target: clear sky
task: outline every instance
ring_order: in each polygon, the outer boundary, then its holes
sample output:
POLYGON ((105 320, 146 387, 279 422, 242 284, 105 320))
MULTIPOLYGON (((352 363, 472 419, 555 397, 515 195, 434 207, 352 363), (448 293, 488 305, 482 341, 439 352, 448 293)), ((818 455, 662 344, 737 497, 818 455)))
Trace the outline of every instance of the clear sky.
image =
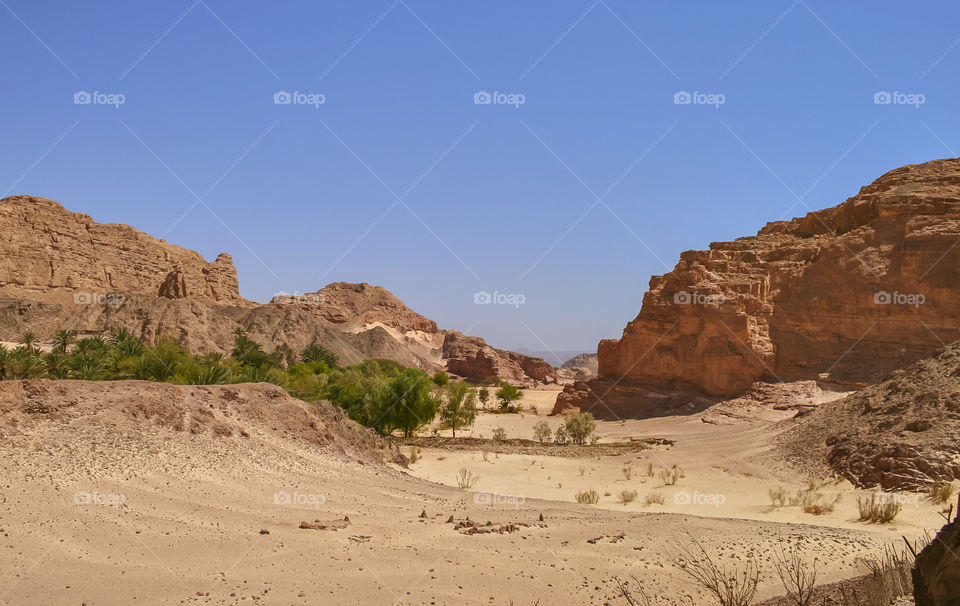
POLYGON ((224 250, 234 255, 243 296, 265 302, 278 292, 309 292, 333 281, 378 283, 442 326, 476 334, 501 347, 592 351, 600 338, 617 337, 638 311, 650 277, 672 269, 681 251, 757 232, 766 222, 837 204, 891 168, 958 154, 960 118, 960 3, 770 0, 752 2, 583 0, 453 2, 420 0, 247 2, 219 0, 170 0, 165 2, 0 0, 0 135, 1 193, 44 195, 99 221, 126 223, 212 258, 224 250), (484 305, 473 302, 479 291, 520 296, 484 305))

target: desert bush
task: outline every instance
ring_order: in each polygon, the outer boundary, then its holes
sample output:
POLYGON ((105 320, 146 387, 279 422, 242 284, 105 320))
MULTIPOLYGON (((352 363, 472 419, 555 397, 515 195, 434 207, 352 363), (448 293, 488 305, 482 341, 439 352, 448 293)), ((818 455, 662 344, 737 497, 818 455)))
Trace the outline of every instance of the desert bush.
POLYGON ((502 442, 507 440, 507 435, 505 429, 501 427, 498 427, 493 430, 492 438, 494 442, 502 442))
POLYGON ((892 546, 886 546, 883 555, 860 560, 868 570, 868 580, 866 584, 866 595, 862 596, 863 600, 859 600, 860 596, 855 596, 858 605, 863 604, 867 606, 887 606, 894 603, 900 597, 913 595, 912 570, 915 560, 915 556, 930 540, 928 535, 920 540, 914 543, 907 542, 908 549, 898 550, 892 546))
POLYGON ((778 488, 768 490, 768 494, 771 502, 771 507, 776 508, 781 508, 787 505, 789 501, 789 495, 787 490, 783 487, 776 487, 778 488))
POLYGON ((841 495, 837 494, 831 498, 819 492, 803 491, 801 498, 801 504, 804 512, 815 515, 822 515, 834 511, 836 505, 841 499, 841 495))
POLYGON ((654 475, 654 464, 649 462, 647 464, 647 476, 649 477, 653 477, 654 475))
POLYGON ((555 444, 560 445, 565 445, 569 443, 570 439, 565 426, 561 425, 557 429, 554 436, 554 440, 555 444))
POLYGON ((598 503, 599 499, 599 495, 596 490, 590 489, 586 491, 580 491, 576 493, 575 498, 577 503, 584 504, 594 504, 598 503))
POLYGON ((470 489, 476 484, 479 479, 479 476, 475 475, 472 471, 466 468, 460 468, 457 475, 457 483, 459 488, 464 489, 470 489))
POLYGON ((418 447, 414 446, 411 449, 411 453, 409 459, 410 463, 416 463, 420 458, 421 451, 418 447))
POLYGON ((874 492, 873 494, 858 497, 857 501, 859 513, 859 519, 862 521, 868 521, 882 524, 891 522, 898 514, 902 508, 901 504, 896 502, 890 494, 882 492, 874 492))
POLYGON ((652 492, 646 494, 644 498, 644 507, 648 506, 652 504, 664 504, 664 497, 662 493, 656 492, 652 492))
POLYGON ((633 470, 632 466, 628 465, 627 465, 622 468, 622 473, 624 477, 627 481, 631 480, 633 472, 633 470))
POLYGON ((638 493, 636 490, 624 490, 619 493, 619 502, 624 505, 625 505, 636 500, 638 493))
POLYGON ((819 490, 826 485, 826 481, 818 481, 812 479, 808 481, 806 488, 797 492, 794 498, 791 498, 791 505, 795 504, 799 504, 805 513, 809 513, 815 515, 822 515, 834 511, 836 505, 841 501, 841 494, 836 494, 831 497, 826 495, 819 490))
POLYGON ((659 476, 665 486, 671 486, 675 485, 682 474, 682 469, 675 464, 669 469, 665 469, 660 471, 659 476))
POLYGON ((816 560, 808 564, 801 556, 798 549, 791 547, 788 553, 781 542, 773 552, 775 570, 784 588, 788 600, 795 606, 813 606, 813 593, 817 576, 817 567, 816 560))
MULTIPOLYGON (((457 382, 449 383, 449 378, 442 385, 449 385, 439 410, 443 428, 450 428, 452 432, 452 437, 456 438, 456 428, 461 427, 467 427, 473 424, 476 418, 477 412, 476 404, 477 400, 476 392, 465 382, 457 382)), ((432 380, 436 383, 439 376, 447 377, 444 373, 437 373, 432 380)))
POLYGON ((566 431, 572 443, 578 445, 584 445, 596 428, 596 424, 592 413, 584 412, 570 417, 566 420, 565 425, 566 431))
POLYGON ((699 541, 690 536, 692 546, 682 547, 674 557, 675 564, 695 582, 715 597, 722 606, 750 606, 755 596, 760 578, 759 568, 755 556, 751 553, 747 555, 743 569, 739 570, 716 564, 699 541))
POLYGON ((585 474, 586 468, 583 466, 579 466, 578 471, 580 476, 584 476, 585 474))
POLYGON ((953 486, 952 482, 945 482, 938 478, 931 484, 929 495, 932 500, 937 503, 944 503, 949 500, 953 493, 953 486))
POLYGON ((552 436, 552 432, 547 421, 540 421, 534 425, 534 438, 541 443, 545 443, 551 440, 552 436))

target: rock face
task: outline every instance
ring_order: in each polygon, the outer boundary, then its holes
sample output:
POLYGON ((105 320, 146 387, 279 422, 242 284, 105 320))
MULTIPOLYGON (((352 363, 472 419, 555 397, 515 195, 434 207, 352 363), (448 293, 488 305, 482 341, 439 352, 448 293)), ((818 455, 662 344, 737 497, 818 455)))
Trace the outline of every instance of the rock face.
MULTIPOLYGON (((914 598, 916 606, 960 606, 960 557, 956 554, 960 554, 960 513, 956 518, 941 529, 933 541, 917 555, 915 565, 912 573, 914 589, 914 598)), ((957 506, 960 508, 960 499, 957 506)))
POLYGON ((542 359, 497 349, 487 345, 485 341, 477 337, 466 336, 456 331, 445 331, 443 346, 443 356, 446 361, 447 369, 454 374, 477 380, 482 380, 495 375, 508 382, 520 384, 532 380, 544 383, 557 383, 556 369, 542 359))
POLYGON ((935 479, 947 481, 960 477, 960 343, 954 343, 933 357, 893 372, 883 381, 830 404, 821 406, 796 421, 797 426, 781 436, 781 448, 787 458, 801 461, 816 458, 825 461, 833 470, 858 486, 868 488, 878 486, 888 490, 926 490, 935 479))
MULTIPOLYGON (((736 395, 758 380, 824 379, 858 386, 875 381, 885 373, 931 354, 944 344, 960 339, 960 240, 960 158, 903 167, 889 172, 840 205, 788 221, 770 223, 755 236, 711 244, 709 250, 684 252, 673 272, 652 278, 638 317, 628 324, 620 339, 599 342, 599 378, 663 392, 685 391, 716 396, 736 395)), ((591 384, 580 384, 561 397, 564 407, 583 404, 582 392, 597 396, 591 384)))
POLYGON ((68 211, 56 202, 42 197, 16 196, 0 200, 0 297, 59 303, 79 302, 112 294, 157 294, 166 287, 173 267, 180 267, 180 275, 166 292, 189 292, 191 299, 209 304, 252 305, 239 294, 237 275, 230 255, 223 253, 209 264, 196 252, 165 243, 126 225, 96 223, 89 216, 68 211))
POLYGON ((598 373, 598 361, 597 354, 585 353, 573 357, 565 361, 561 366, 558 373, 560 377, 569 381, 585 381, 596 377, 598 373))
POLYGON ((123 325, 149 344, 167 336, 192 352, 230 352, 237 327, 268 349, 284 347, 296 352, 315 342, 336 354, 341 364, 353 364, 369 358, 384 358, 433 371, 445 369, 469 378, 482 379, 494 374, 514 383, 556 382, 556 370, 542 360, 489 347, 482 339, 439 329, 435 322, 411 310, 385 288, 368 284, 334 283, 314 293, 280 295, 264 306, 240 297, 237 275, 230 256, 224 253, 208 264, 198 253, 169 244, 124 225, 95 223, 88 215, 69 212, 53 200, 20 195, 0 201, 0 340, 14 340, 28 330, 47 340, 61 328, 83 336, 103 333, 123 325))

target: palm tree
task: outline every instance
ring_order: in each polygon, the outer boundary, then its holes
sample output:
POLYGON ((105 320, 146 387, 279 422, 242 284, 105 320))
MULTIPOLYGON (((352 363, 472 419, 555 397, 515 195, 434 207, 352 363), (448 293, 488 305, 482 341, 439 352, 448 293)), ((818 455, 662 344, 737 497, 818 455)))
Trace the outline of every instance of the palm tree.
POLYGON ((72 333, 66 330, 59 330, 55 335, 53 341, 53 350, 63 354, 67 353, 69 346, 75 343, 75 339, 72 333))
POLYGON ((137 340, 131 331, 125 327, 115 328, 107 342, 110 346, 115 346, 131 340, 137 340))
POLYGON ((5 379, 7 375, 8 366, 8 362, 10 358, 10 354, 4 345, 0 344, 0 380, 5 379))
POLYGON ((20 342, 27 350, 31 352, 34 350, 37 340, 35 335, 32 331, 28 331, 23 334, 20 340, 20 342))

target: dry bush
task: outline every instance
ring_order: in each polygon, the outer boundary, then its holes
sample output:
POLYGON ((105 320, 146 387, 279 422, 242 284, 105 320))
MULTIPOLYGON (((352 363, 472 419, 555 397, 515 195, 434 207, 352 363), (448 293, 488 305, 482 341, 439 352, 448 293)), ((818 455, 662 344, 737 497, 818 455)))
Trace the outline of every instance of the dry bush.
POLYGON ((633 594, 634 590, 630 588, 629 581, 622 581, 615 576, 614 580, 621 595, 627 602, 629 606, 651 606, 652 602, 646 593, 642 584, 636 577, 631 575, 631 577, 636 585, 637 596, 633 594))
POLYGON ((624 490, 619 493, 619 502, 624 505, 634 501, 637 497, 638 493, 636 490, 624 490))
POLYGON ((631 465, 627 465, 622 468, 622 473, 625 479, 629 481, 632 477, 633 473, 633 469, 631 465))
POLYGON ((410 463, 416 463, 420 458, 421 451, 418 447, 414 446, 411 449, 411 453, 409 459, 410 463))
POLYGON ((771 502, 771 507, 776 509, 784 507, 788 504, 790 500, 788 492, 784 487, 778 487, 775 489, 769 489, 768 492, 771 502))
POLYGON ((674 557, 674 563, 695 582, 715 597, 722 606, 750 606, 755 596, 760 578, 759 568, 754 553, 748 553, 743 569, 739 570, 716 564, 699 541, 690 536, 692 546, 682 547, 674 557))
POLYGON ((598 503, 599 499, 599 495, 595 489, 589 489, 591 490, 577 492, 575 496, 576 502, 582 504, 594 504, 598 503))
POLYGON ((882 492, 875 492, 870 495, 856 498, 859 512, 859 519, 862 521, 868 521, 882 524, 891 522, 899 513, 902 508, 901 504, 894 501, 891 496, 882 492))
POLYGON ((805 562, 796 548, 791 548, 788 553, 781 542, 778 548, 773 551, 775 569, 785 590, 787 598, 795 606, 813 606, 813 594, 817 576, 817 565, 815 560, 809 565, 805 562))
POLYGON ((476 475, 473 472, 466 468, 461 468, 457 475, 457 483, 459 488, 464 489, 470 489, 476 484, 480 477, 476 475))
POLYGON ((932 483, 929 494, 932 501, 936 503, 945 503, 949 500, 953 493, 953 486, 952 482, 945 482, 938 478, 932 483))
POLYGON ((807 488, 798 492, 795 498, 791 498, 791 505, 797 503, 801 505, 804 512, 816 515, 821 515, 832 512, 841 499, 841 494, 836 494, 831 497, 824 494, 819 490, 827 484, 827 481, 808 480, 807 488))
POLYGON ((647 476, 649 477, 653 477, 654 475, 654 464, 652 463, 648 463, 647 466, 647 476))
POLYGON ((493 430, 492 438, 494 442, 502 442, 507 440, 507 435, 505 429, 501 427, 498 427, 493 430))
POLYGON ((682 476, 682 469, 675 464, 669 469, 665 469, 660 472, 659 475, 665 486, 672 486, 676 484, 678 479, 682 476))
POLYGON ((648 506, 652 504, 664 504, 664 497, 662 493, 656 492, 652 492, 645 495, 644 500, 644 507, 648 506))
POLYGON ((578 470, 580 476, 584 476, 586 470, 584 466, 579 466, 578 470))

